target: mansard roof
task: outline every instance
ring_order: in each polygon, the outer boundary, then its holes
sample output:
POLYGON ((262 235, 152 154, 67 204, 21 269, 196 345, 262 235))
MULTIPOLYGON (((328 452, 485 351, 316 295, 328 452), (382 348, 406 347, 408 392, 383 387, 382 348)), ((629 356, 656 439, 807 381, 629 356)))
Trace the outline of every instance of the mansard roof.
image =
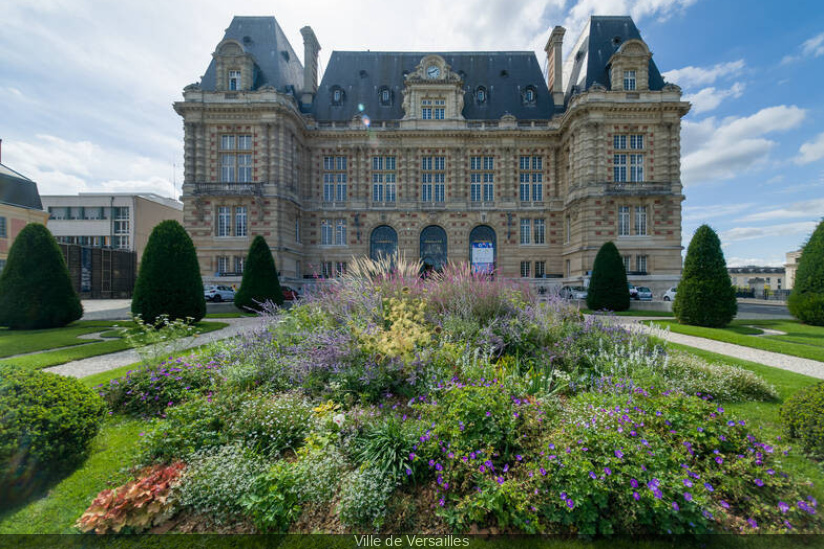
POLYGON ((347 121, 362 112, 374 121, 398 120, 405 116, 402 107, 405 75, 414 72, 425 56, 440 55, 452 71, 460 75, 465 93, 465 104, 462 114, 467 119, 488 120, 499 119, 506 113, 521 119, 550 119, 554 113, 554 106, 543 74, 534 53, 524 51, 502 52, 371 52, 333 51, 315 98, 312 113, 316 119, 324 121, 347 121), (535 93, 535 104, 525 104, 522 95, 530 85, 535 93), (391 92, 390 101, 385 105, 380 100, 380 92, 385 86, 391 92), (343 101, 338 105, 333 104, 333 91, 337 88, 343 91, 343 101), (486 91, 486 101, 478 102, 476 94, 480 86, 486 91))
MULTIPOLYGON (((303 86, 303 67, 286 36, 274 17, 268 16, 235 16, 224 34, 223 41, 230 40, 237 41, 243 48, 245 53, 249 53, 255 60, 255 77, 252 87, 253 91, 268 85, 282 91, 297 91, 303 86)), ((216 91, 216 72, 215 61, 213 58, 199 86, 205 91, 216 91)))
POLYGON ((0 203, 31 209, 39 210, 43 209, 39 193, 35 182, 2 164, 0 164, 0 203))
MULTIPOLYGON (((564 65, 563 78, 567 98, 574 93, 586 91, 596 83, 610 90, 609 61, 625 42, 632 39, 643 40, 632 18, 628 16, 592 16, 580 36, 564 65)), ((660 91, 665 83, 654 61, 649 59, 649 90, 660 91)))

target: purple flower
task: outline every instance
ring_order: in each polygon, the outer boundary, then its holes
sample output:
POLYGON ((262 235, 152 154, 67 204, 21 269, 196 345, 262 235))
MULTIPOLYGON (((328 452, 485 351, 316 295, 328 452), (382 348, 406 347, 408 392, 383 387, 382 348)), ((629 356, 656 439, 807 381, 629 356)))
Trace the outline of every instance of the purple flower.
POLYGON ((673 510, 677 511, 681 510, 680 509, 679 505, 675 502, 672 502, 672 506, 673 510))
POLYGON ((633 494, 633 496, 636 501, 640 500, 640 496, 637 491, 634 491, 633 494))
POLYGON ((500 486, 501 485, 505 482, 504 481, 503 477, 497 477, 496 480, 500 486))
POLYGON ((523 459, 521 455, 517 455, 515 456, 517 461, 522 461, 522 459, 523 459))
POLYGON ((715 458, 716 463, 720 465, 722 464, 724 460, 719 456, 715 458))
POLYGON ((712 485, 708 483, 704 483, 704 487, 710 492, 714 492, 714 489, 712 485))
POLYGON ((693 483, 688 479, 683 479, 683 484, 687 487, 692 487, 693 485, 693 483))
POLYGON ((615 450, 614 454, 618 459, 622 459, 624 454, 619 450, 615 450))
POLYGON ((574 502, 571 498, 566 500, 566 504, 568 508, 572 509, 574 506, 574 502))
POLYGON ((691 493, 687 492, 685 492, 684 491, 683 496, 686 501, 692 501, 692 497, 691 493))
POLYGON ((718 503, 724 508, 729 510, 730 506, 726 501, 722 500, 718 503))
POLYGON ((589 474, 590 478, 595 479, 597 478, 596 474, 592 471, 590 471, 589 474))
POLYGON ((764 486, 764 482, 761 479, 757 478, 754 481, 754 482, 757 486, 762 487, 764 486))
POLYGON ((749 518, 748 521, 749 525, 754 529, 758 529, 758 525, 755 519, 751 518, 749 518))
POLYGON ((479 472, 483 473, 485 472, 485 468, 484 465, 481 465, 479 468, 479 472))
POLYGON ((783 501, 779 501, 778 506, 779 510, 783 513, 787 513, 789 509, 789 505, 783 501))
POLYGON ((490 417, 491 416, 491 412, 489 411, 486 412, 486 417, 490 417))
POLYGON ((637 488, 639 484, 638 483, 636 479, 632 478, 630 482, 630 483, 633 488, 637 488))
POLYGON ((547 472, 542 466, 540 469, 540 472, 542 476, 546 476, 547 472))
POLYGON ((605 467, 604 469, 605 475, 610 476, 612 471, 609 467, 605 467))
POLYGON ((408 468, 406 470, 406 475, 408 476, 412 475, 412 470, 408 468))

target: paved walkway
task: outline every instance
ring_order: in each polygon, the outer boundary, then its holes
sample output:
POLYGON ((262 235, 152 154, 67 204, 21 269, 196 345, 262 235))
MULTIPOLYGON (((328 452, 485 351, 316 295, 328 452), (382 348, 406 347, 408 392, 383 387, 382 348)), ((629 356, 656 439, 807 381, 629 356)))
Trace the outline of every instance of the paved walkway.
MULTIPOLYGON (((140 362, 140 357, 136 351, 132 349, 124 351, 83 359, 44 369, 45 371, 78 378, 87 376, 140 362)), ((219 330, 196 336, 183 347, 186 349, 233 337, 246 332, 252 331, 255 327, 260 325, 261 320, 257 317, 245 317, 232 319, 212 319, 221 322, 225 322, 230 325, 219 330)))
POLYGON ((630 324, 632 329, 657 336, 670 342, 689 346, 715 353, 782 369, 824 380, 824 362, 787 355, 703 338, 675 333, 656 327, 651 327, 640 322, 644 320, 661 320, 650 318, 622 317, 615 317, 616 320, 623 324, 630 324))

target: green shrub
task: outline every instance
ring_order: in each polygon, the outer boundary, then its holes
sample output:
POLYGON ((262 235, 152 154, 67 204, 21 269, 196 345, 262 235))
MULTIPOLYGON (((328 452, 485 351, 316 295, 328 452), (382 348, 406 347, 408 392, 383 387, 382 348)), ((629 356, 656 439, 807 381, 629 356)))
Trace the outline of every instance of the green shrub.
POLYGON ((396 482, 400 482, 408 476, 406 472, 409 465, 408 456, 418 440, 416 432, 417 426, 406 422, 395 416, 390 416, 367 427, 364 431, 355 441, 353 455, 357 463, 366 464, 396 482))
POLYGON ((388 501, 395 489, 396 483, 391 477, 374 468, 366 468, 349 473, 342 482, 340 502, 338 508, 340 519, 342 523, 351 527, 362 528, 379 531, 386 517, 388 501))
POLYGON ((263 236, 256 235, 250 246, 244 269, 241 285, 235 295, 234 302, 236 307, 242 310, 252 309, 260 310, 262 304, 269 301, 277 305, 283 305, 284 299, 273 257, 270 249, 263 236))
POLYGON ((72 285, 64 256, 51 232, 42 224, 32 223, 25 226, 16 237, 8 255, 7 264, 0 274, 0 326, 6 326, 12 329, 40 329, 64 326, 82 317, 83 311, 79 298, 72 285))
POLYGON ((717 234, 708 225, 702 225, 696 231, 690 243, 684 263, 682 276, 673 305, 673 313, 680 323, 699 326, 718 328, 726 326, 737 314, 737 301, 717 234))
POLYGON ((689 353, 677 352, 670 352, 667 360, 663 362, 660 372, 664 380, 663 386, 681 391, 687 394, 710 395, 716 400, 727 402, 752 401, 770 401, 779 398, 776 389, 762 378, 751 371, 722 363, 711 363, 689 353))
POLYGON ((301 508, 297 485, 299 480, 296 468, 287 461, 281 460, 274 463, 270 469, 256 478, 250 490, 240 499, 240 504, 260 532, 267 533, 285 533, 291 524, 300 516, 301 508))
POLYGON ((165 359, 175 355, 183 350, 189 338, 196 334, 196 329, 192 324, 190 319, 182 319, 170 320, 165 313, 158 316, 154 323, 145 323, 139 314, 132 318, 134 326, 119 328, 118 332, 125 342, 138 353, 143 364, 147 366, 155 366, 165 359))
POLYGON ((176 494, 180 504, 198 514, 207 515, 221 523, 240 517, 244 514, 244 509, 240 502, 241 498, 251 488, 257 477, 267 469, 268 465, 262 459, 240 445, 234 444, 216 448, 204 449, 192 455, 189 460, 189 464, 176 494))
POLYGON ((96 436, 105 408, 103 401, 91 390, 82 385, 78 380, 44 372, 0 366, 0 502, 9 502, 24 497, 40 487, 53 476, 64 473, 76 467, 86 458, 92 439, 96 436))
POLYGON ((153 229, 143 254, 132 300, 131 310, 134 315, 140 315, 145 323, 154 325, 161 315, 166 314, 171 319, 189 319, 193 322, 198 322, 206 315, 206 309, 203 284, 195 248, 190 237, 182 226, 176 220, 167 220, 160 223, 153 229))
POLYGON ((782 421, 790 435, 800 439, 806 452, 819 458, 824 458, 824 381, 800 390, 787 400, 783 406, 780 413, 782 421))
POLYGON ((586 300, 587 307, 592 310, 601 310, 624 311, 629 309, 630 301, 626 272, 622 258, 615 244, 607 241, 598 251, 594 263, 586 300))
POLYGON ((804 323, 819 326, 824 326, 824 220, 817 227, 804 247, 799 261, 792 292, 788 300, 788 307, 791 314, 804 323))
POLYGON ((273 397, 268 395, 254 396, 247 394, 235 417, 231 419, 231 428, 233 436, 245 440, 248 446, 261 454, 275 456, 287 449, 297 449, 304 441, 312 420, 311 408, 304 400, 294 395, 284 395, 273 397))
POLYGON ((338 488, 343 473, 346 467, 346 461, 337 449, 330 445, 322 448, 301 448, 298 453, 298 458, 294 463, 296 479, 296 491, 299 501, 310 503, 322 503, 332 501, 338 488))

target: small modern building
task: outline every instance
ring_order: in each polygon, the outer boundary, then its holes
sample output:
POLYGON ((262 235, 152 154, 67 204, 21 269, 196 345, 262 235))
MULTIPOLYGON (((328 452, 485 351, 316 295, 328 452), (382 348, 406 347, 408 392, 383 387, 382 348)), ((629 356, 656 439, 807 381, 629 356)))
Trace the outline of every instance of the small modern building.
POLYGON ((35 182, 23 175, 0 163, 0 272, 5 266, 9 251, 18 233, 29 223, 47 223, 48 215, 43 209, 40 196, 35 182))
POLYGON ((744 267, 730 267, 728 270, 733 286, 743 289, 752 290, 756 292, 784 290, 788 289, 786 283, 785 269, 782 267, 772 267, 746 266, 744 267))
POLYGON ((49 220, 49 229, 61 244, 74 244, 86 247, 136 251, 138 264, 151 232, 156 225, 165 220, 172 219, 183 222, 183 203, 151 193, 127 194, 81 193, 77 195, 47 195, 42 197, 43 205, 48 210, 49 220))

